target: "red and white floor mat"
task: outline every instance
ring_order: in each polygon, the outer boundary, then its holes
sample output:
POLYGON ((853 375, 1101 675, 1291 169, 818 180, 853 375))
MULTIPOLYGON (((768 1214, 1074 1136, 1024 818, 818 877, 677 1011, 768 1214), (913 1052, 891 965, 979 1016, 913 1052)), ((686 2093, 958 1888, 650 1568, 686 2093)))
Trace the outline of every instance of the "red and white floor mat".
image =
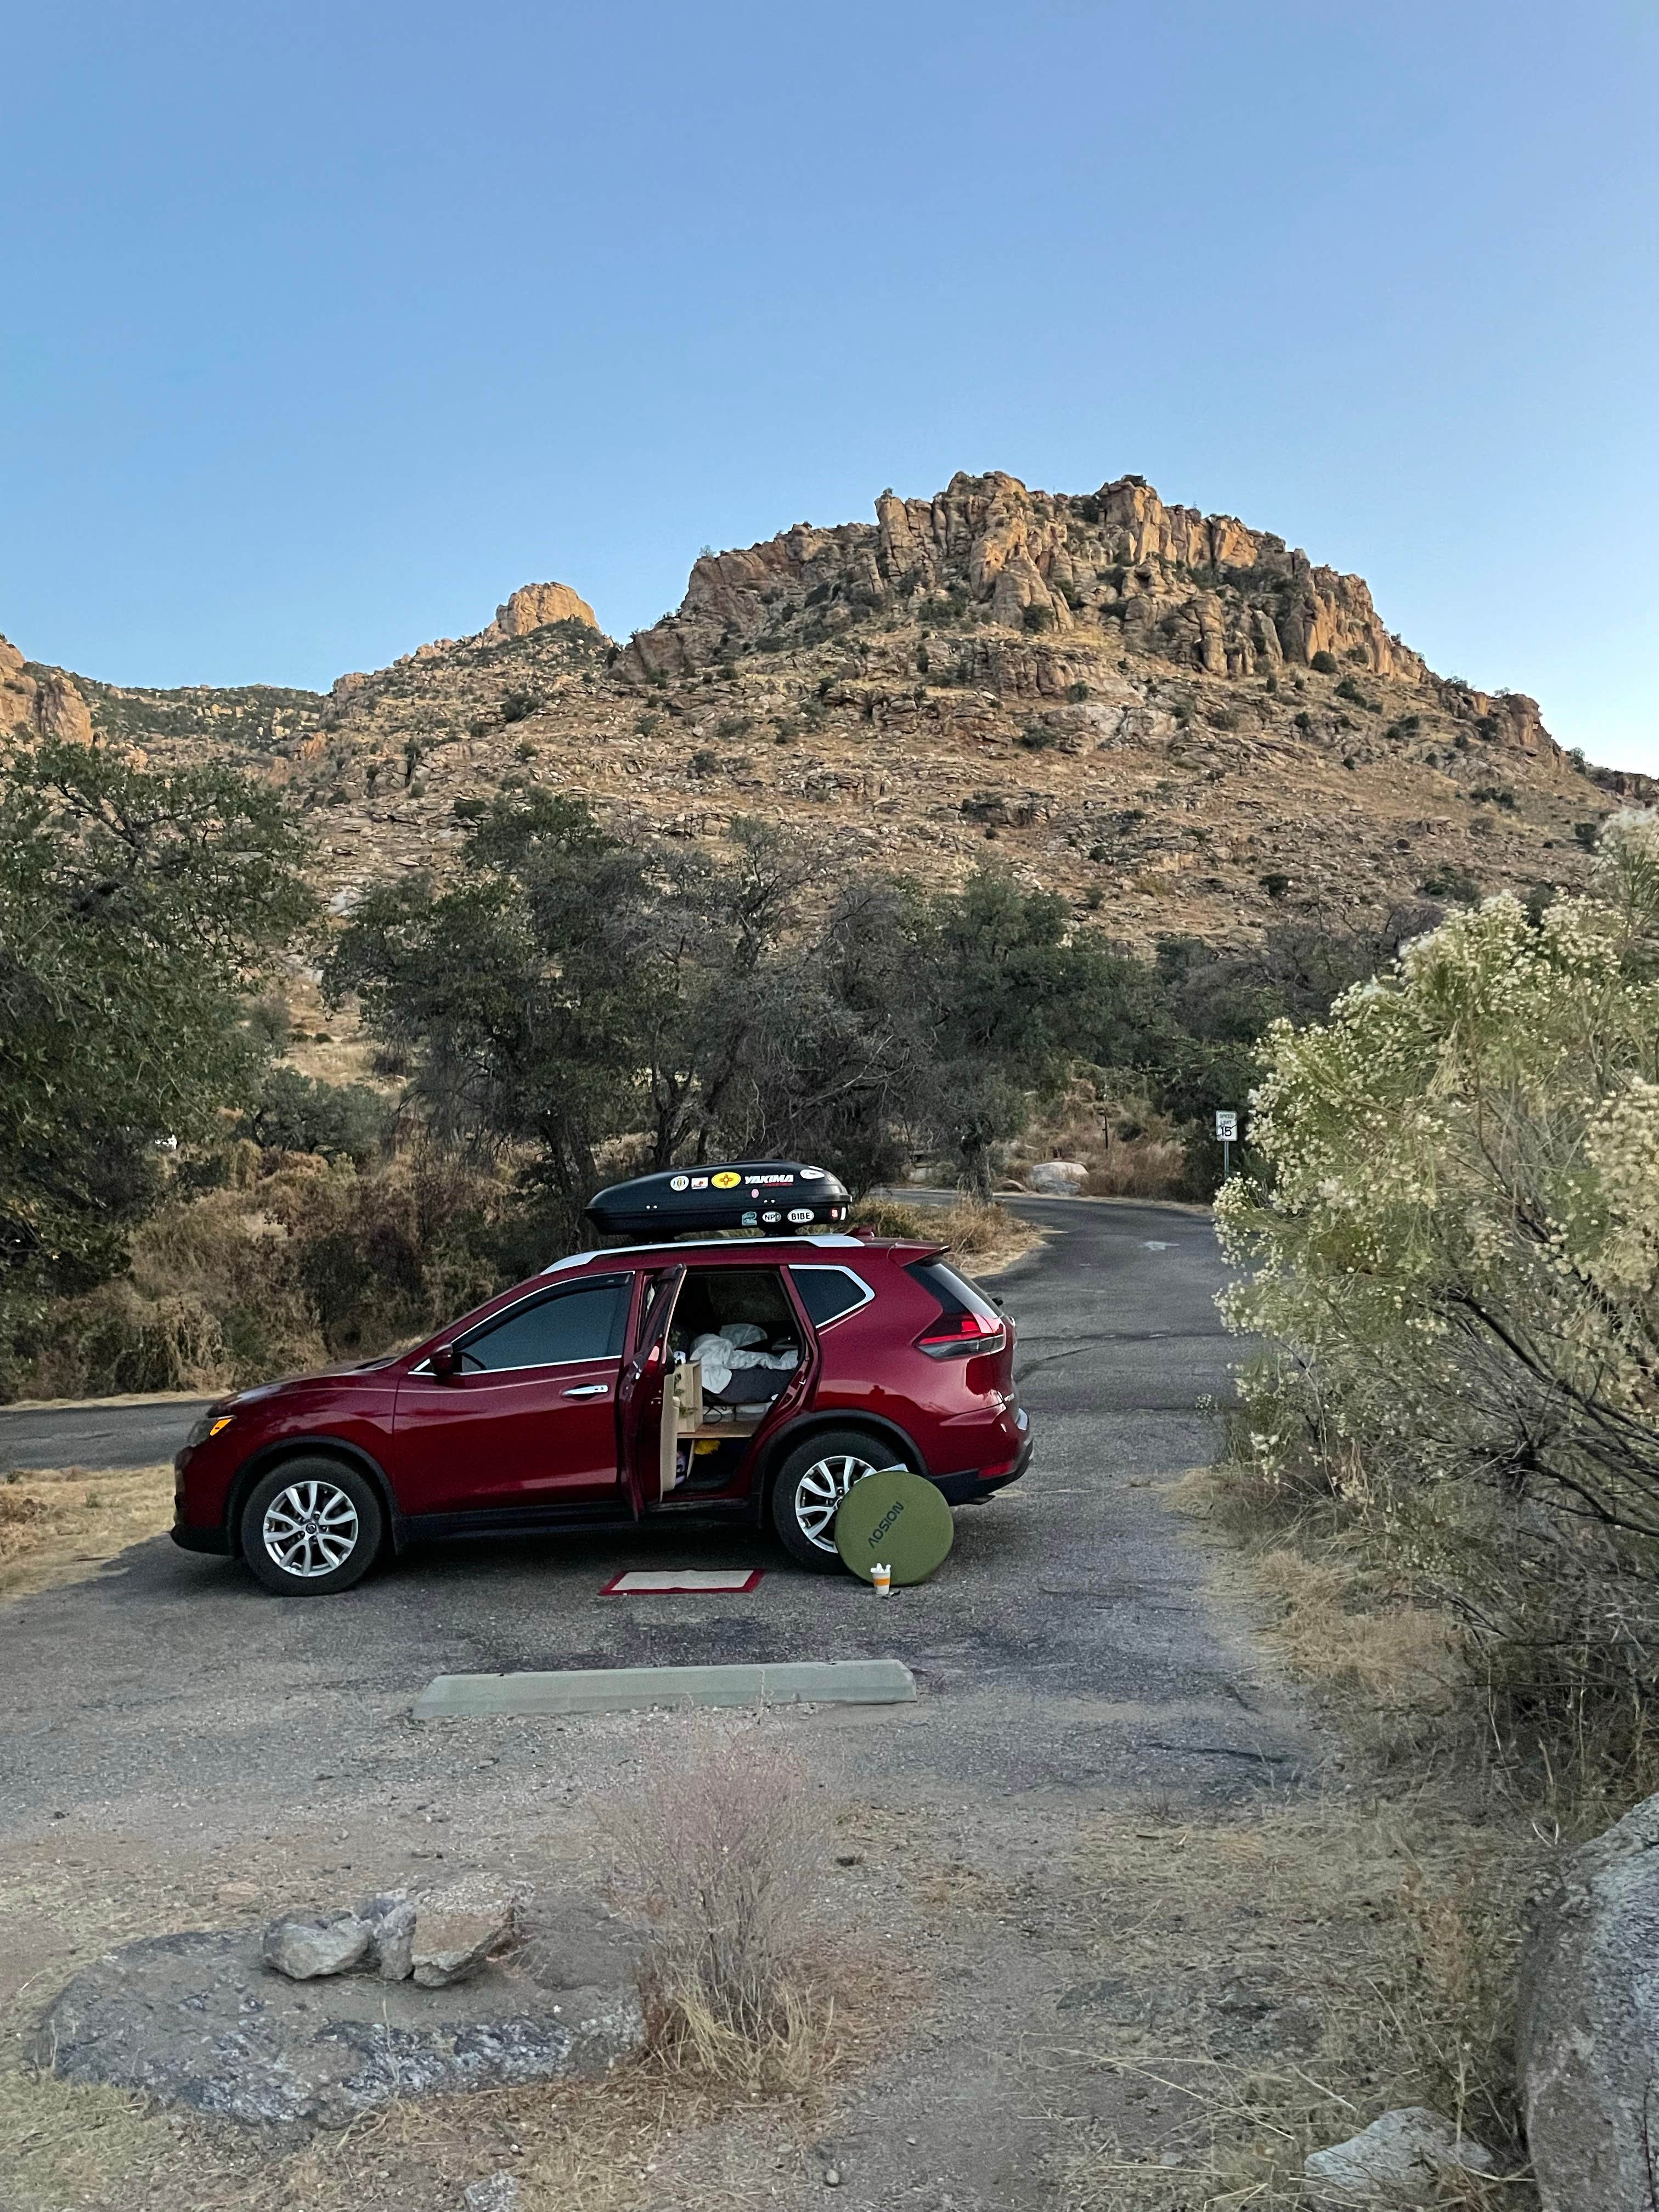
POLYGON ((763 1569, 732 1570, 627 1571, 614 1577, 601 1589, 601 1595, 732 1595, 753 1590, 763 1577, 763 1569))

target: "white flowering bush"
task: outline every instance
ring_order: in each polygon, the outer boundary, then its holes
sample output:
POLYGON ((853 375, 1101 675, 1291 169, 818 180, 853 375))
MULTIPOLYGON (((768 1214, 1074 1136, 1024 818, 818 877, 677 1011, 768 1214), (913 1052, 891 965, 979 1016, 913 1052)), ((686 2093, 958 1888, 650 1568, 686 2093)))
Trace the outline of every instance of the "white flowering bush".
POLYGON ((1649 1587, 1659 1565, 1659 816, 1626 812, 1606 828, 1589 894, 1556 901, 1536 921, 1510 896, 1488 900, 1406 947, 1390 972, 1344 994, 1324 1024, 1269 1033, 1267 1079, 1253 1099, 1253 1144, 1268 1168, 1261 1182, 1235 1181, 1216 1203, 1224 1247, 1243 1272, 1223 1304, 1231 1327, 1261 1335, 1267 1350, 1246 1383, 1252 1454, 1268 1484, 1316 1471, 1333 1494, 1361 1492, 1376 1522, 1455 1589, 1471 1617, 1513 1637, 1593 1642, 1626 1674, 1644 1674, 1649 1587), (1528 1583, 1541 1576, 1550 1600, 1545 1625, 1528 1583))

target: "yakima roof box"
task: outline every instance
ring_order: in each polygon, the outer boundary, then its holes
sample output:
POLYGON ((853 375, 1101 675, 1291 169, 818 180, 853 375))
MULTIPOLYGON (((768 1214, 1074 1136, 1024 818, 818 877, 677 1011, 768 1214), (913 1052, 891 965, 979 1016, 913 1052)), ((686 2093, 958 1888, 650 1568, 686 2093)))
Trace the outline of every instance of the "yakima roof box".
POLYGON ((706 1234, 720 1230, 748 1229, 763 1234, 784 1235, 847 1222, 849 1202, 846 1188, 836 1177, 818 1167, 775 1160, 720 1165, 653 1174, 606 1188, 597 1194, 585 1210, 601 1232, 640 1239, 706 1234))

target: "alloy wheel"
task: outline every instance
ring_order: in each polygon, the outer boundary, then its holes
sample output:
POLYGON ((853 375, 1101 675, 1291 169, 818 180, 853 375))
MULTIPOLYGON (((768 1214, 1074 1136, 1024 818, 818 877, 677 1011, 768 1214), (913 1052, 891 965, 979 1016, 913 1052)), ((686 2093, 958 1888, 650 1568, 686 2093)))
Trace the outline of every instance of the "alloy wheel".
POLYGON ((829 1553, 836 1550, 833 1531, 834 1520, 842 1499, 854 1483, 876 1471, 875 1463, 853 1455, 834 1454, 815 1462, 799 1479, 794 1495, 794 1516, 801 1533, 816 1549, 829 1553))
POLYGON ((325 1481, 309 1480, 294 1483, 273 1498, 262 1520, 262 1538, 266 1554, 283 1573, 308 1580, 333 1572, 350 1558, 359 1540, 360 1526, 357 1508, 345 1492, 325 1481))

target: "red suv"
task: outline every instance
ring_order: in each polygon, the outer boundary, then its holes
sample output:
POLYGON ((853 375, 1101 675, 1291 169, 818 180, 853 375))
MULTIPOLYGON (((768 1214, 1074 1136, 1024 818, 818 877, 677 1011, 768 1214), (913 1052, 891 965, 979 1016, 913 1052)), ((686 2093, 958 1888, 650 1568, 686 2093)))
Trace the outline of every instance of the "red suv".
POLYGON ((241 1557, 270 1589, 299 1594, 334 1592, 356 1583, 383 1549, 428 1538, 662 1522, 772 1527, 804 1567, 836 1568, 833 1518, 848 1486, 875 1468, 902 1462, 933 1480, 951 1504, 978 1502, 1024 1473, 1032 1443, 1012 1382, 1014 1327, 990 1297, 945 1264, 937 1246, 843 1233, 641 1246, 578 1254, 499 1296, 411 1352, 247 1390, 221 1401, 199 1421, 176 1461, 174 1541, 187 1549, 241 1557))

